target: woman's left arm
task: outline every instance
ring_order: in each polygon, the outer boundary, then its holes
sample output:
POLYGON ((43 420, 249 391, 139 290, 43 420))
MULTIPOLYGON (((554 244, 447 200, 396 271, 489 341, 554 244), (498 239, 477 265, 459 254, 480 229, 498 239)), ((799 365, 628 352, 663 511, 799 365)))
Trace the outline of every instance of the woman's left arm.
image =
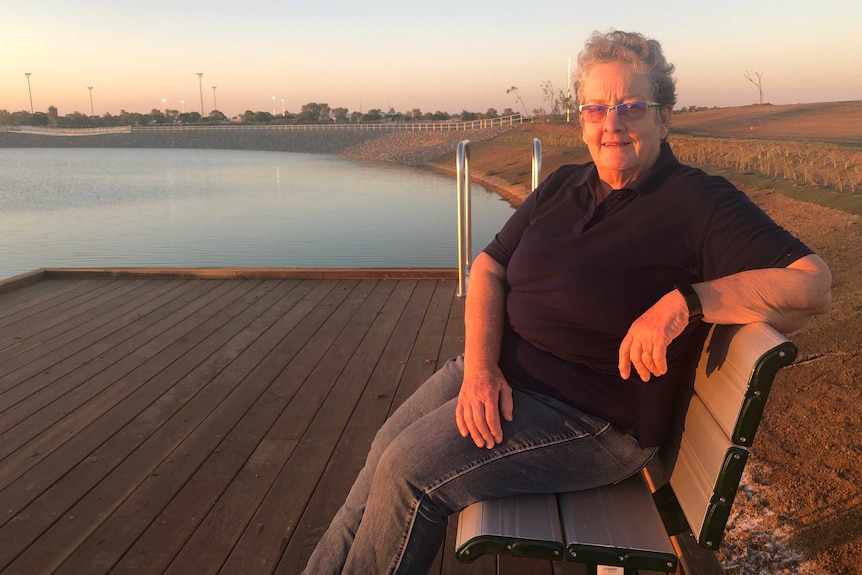
MULTIPOLYGON (((831 304, 831 273, 821 257, 812 254, 801 258, 785 268, 774 268, 744 271, 711 281, 691 285, 700 299, 705 322, 717 324, 744 324, 762 321, 785 333, 801 328, 812 316, 828 312, 831 304)), ((622 342, 619 352, 619 369, 621 377, 628 379, 633 365, 642 381, 648 381, 651 375, 663 375, 667 370, 666 350, 671 341, 680 335, 689 322, 688 307, 682 294, 676 289, 664 296, 634 322, 622 342)))
POLYGON ((783 268, 754 270, 742 272, 712 281, 692 285, 700 299, 703 309, 705 322, 719 324, 743 324, 761 321, 767 322, 777 330, 786 333, 801 328, 812 316, 828 312, 831 304, 831 274, 825 262, 818 255, 808 255, 783 268))

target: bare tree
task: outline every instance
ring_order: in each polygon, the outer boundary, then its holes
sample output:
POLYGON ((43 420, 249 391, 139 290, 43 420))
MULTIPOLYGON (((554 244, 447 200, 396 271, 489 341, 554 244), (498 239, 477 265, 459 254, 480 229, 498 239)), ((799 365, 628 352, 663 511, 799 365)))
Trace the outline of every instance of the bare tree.
POLYGON ((520 102, 524 109, 525 117, 529 117, 529 113, 527 111, 527 107, 524 101, 521 97, 516 86, 513 86, 506 90, 507 95, 508 94, 513 92, 515 95, 516 101, 520 102))
POLYGON ((759 104, 762 105, 763 103, 762 76, 762 72, 755 72, 756 82, 752 77, 750 73, 746 70, 745 78, 754 84, 758 88, 759 96, 759 104))

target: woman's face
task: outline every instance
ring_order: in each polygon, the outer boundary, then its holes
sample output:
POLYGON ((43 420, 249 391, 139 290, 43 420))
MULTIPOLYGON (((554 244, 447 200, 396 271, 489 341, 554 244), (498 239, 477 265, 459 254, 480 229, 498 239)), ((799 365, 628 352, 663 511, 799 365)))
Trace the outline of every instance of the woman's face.
MULTIPOLYGON (((621 189, 647 171, 659 157, 661 141, 668 135, 671 110, 667 107, 649 107, 644 118, 632 120, 621 117, 617 110, 611 110, 602 122, 590 122, 581 119, 583 138, 597 167, 601 180, 614 189, 621 189)), ((612 106, 624 103, 644 101, 649 102, 653 100, 653 87, 647 75, 634 72, 628 64, 620 62, 608 62, 596 66, 585 75, 582 86, 583 104, 600 104, 612 106)))

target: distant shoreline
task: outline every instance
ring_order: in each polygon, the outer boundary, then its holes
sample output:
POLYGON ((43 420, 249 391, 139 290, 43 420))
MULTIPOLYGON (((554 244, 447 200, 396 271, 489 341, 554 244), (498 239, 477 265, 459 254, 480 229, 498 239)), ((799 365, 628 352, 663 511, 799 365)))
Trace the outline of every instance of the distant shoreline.
POLYGON ((490 139, 504 132, 509 128, 496 127, 474 130, 435 132, 394 132, 341 130, 293 131, 240 130, 236 131, 155 131, 85 136, 60 136, 6 132, 0 132, 0 148, 186 148, 292 152, 346 156, 364 159, 390 161, 413 165, 422 165, 448 152, 454 151, 459 141, 466 139, 477 141, 490 139))
MULTIPOLYGON (((231 131, 188 131, 140 132, 86 136, 59 136, 0 132, 0 148, 131 148, 210 149, 256 151, 275 151, 345 156, 366 160, 389 161, 412 166, 420 166, 455 178, 455 167, 448 168, 433 161, 441 157, 454 152, 459 142, 466 139, 475 142, 491 139, 507 131, 507 126, 474 130, 435 132, 426 131, 418 132, 343 131, 257 131, 253 130, 231 131)), ((472 180, 493 191, 516 207, 523 199, 523 193, 516 188, 504 185, 499 178, 484 178, 473 175, 472 180)))

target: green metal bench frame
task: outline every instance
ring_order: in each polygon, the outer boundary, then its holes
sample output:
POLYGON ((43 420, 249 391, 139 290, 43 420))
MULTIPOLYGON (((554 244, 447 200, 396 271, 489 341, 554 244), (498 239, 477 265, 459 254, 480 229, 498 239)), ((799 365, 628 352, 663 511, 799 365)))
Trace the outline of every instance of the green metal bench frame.
POLYGON ((705 338, 699 354, 692 358, 693 383, 689 403, 659 457, 645 472, 614 485, 577 492, 526 495, 479 502, 463 510, 459 517, 455 556, 467 563, 487 553, 584 563, 590 573, 630 575, 641 569, 669 573, 677 571, 679 558, 668 536, 691 532, 699 546, 715 551, 719 548, 738 486, 776 373, 796 359, 797 347, 764 322, 745 325, 702 326, 705 338), (652 491, 656 476, 669 477, 669 481, 652 491))

